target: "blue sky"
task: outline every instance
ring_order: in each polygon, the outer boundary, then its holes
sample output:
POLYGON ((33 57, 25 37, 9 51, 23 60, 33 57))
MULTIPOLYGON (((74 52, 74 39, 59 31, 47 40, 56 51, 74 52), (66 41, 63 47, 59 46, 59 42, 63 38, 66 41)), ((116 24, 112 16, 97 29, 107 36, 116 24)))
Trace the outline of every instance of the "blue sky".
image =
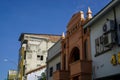
POLYGON ((21 33, 29 33, 55 34, 61 34, 66 31, 66 27, 72 15, 77 12, 81 10, 83 10, 85 15, 86 15, 88 5, 90 7, 94 15, 99 11, 107 4, 112 0, 0 0, 0 40, 0 45, 1 43, 0 50, 0 79, 3 80, 7 77, 7 73, 9 69, 16 69, 16 65, 18 61, 18 57, 20 45, 20 43, 18 40, 19 37, 21 33), (8 59, 8 61, 4 61, 4 59, 8 59))

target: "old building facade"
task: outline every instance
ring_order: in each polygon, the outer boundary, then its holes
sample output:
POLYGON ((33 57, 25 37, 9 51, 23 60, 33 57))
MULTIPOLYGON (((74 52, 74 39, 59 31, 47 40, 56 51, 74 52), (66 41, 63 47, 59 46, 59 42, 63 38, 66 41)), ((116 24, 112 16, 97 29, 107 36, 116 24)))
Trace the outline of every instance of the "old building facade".
POLYGON ((19 80, 26 80, 27 78, 27 74, 34 70, 35 69, 40 67, 46 65, 47 51, 55 42, 59 40, 60 36, 59 35, 45 34, 36 34, 26 33, 22 33, 19 39, 20 43, 21 41, 21 46, 19 54, 19 58, 18 62, 19 60, 18 69, 18 74, 19 80))

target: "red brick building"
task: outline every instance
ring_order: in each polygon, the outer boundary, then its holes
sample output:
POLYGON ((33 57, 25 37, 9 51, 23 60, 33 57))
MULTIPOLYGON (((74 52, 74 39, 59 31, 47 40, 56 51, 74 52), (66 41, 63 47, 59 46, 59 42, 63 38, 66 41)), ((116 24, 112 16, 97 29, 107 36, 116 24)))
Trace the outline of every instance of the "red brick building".
POLYGON ((62 60, 61 58, 62 66, 61 64, 62 70, 57 71, 53 73, 53 80, 92 80, 92 64, 90 52, 90 32, 89 28, 83 29, 83 25, 87 22, 92 18, 92 13, 90 9, 91 8, 88 8, 87 17, 88 18, 84 19, 84 15, 83 11, 81 11, 77 13, 74 14, 68 24, 67 27, 66 35, 64 37, 63 35, 62 46, 62 52, 61 56, 62 60))

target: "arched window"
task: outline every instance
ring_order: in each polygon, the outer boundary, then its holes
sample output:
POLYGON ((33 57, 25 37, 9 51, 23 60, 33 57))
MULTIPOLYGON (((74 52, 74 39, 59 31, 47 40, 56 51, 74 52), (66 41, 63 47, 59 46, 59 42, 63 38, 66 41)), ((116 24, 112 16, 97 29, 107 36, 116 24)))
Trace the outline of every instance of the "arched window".
POLYGON ((73 47, 73 51, 72 49, 70 60, 71 58, 71 62, 74 62, 80 59, 80 55, 79 50, 76 46, 74 49, 73 47))
POLYGON ((66 54, 64 54, 63 59, 63 66, 64 64, 63 68, 65 71, 66 67, 66 54))
POLYGON ((88 45, 87 40, 85 40, 84 45, 84 57, 86 61, 88 58, 88 45))

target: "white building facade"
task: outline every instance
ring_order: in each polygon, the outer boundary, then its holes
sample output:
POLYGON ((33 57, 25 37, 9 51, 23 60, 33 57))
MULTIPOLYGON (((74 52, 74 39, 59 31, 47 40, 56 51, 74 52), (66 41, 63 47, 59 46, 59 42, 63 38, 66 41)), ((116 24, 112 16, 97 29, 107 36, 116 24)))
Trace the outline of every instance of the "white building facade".
POLYGON ((92 20, 90 20, 85 26, 84 24, 84 29, 89 28, 90 28, 90 33, 91 49, 91 53, 93 64, 93 80, 119 80, 120 78, 120 0, 113 0, 103 9, 95 16, 94 16, 92 20))
POLYGON ((53 73, 56 71, 61 69, 61 39, 53 45, 48 51, 47 64, 47 71, 46 69, 47 73, 47 80, 53 80, 53 73))

